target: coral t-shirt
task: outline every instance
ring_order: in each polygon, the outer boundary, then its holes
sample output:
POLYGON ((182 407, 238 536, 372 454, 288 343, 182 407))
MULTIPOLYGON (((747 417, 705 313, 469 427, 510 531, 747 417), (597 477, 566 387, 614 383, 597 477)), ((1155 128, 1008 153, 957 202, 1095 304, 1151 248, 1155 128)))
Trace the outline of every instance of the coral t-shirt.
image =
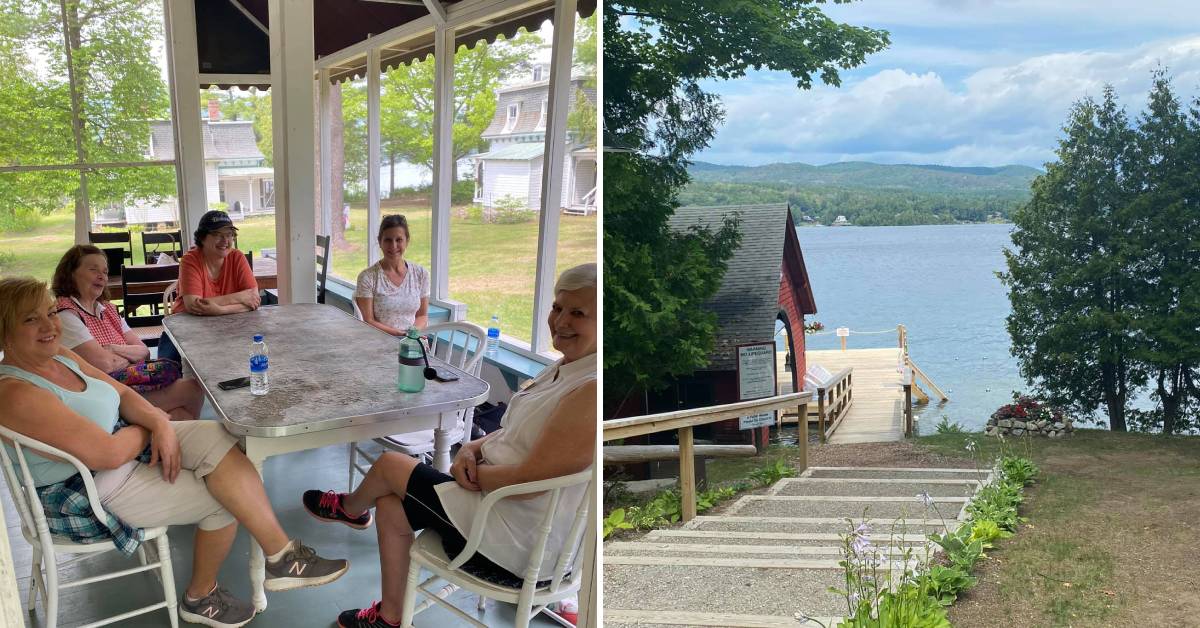
POLYGON ((231 250, 226 257, 216 280, 211 279, 203 260, 203 252, 197 248, 191 248, 180 261, 180 271, 177 297, 172 309, 172 313, 179 313, 185 311, 183 300, 184 295, 194 295, 203 298, 222 296, 250 289, 258 290, 257 284, 252 271, 243 253, 236 249, 231 250))

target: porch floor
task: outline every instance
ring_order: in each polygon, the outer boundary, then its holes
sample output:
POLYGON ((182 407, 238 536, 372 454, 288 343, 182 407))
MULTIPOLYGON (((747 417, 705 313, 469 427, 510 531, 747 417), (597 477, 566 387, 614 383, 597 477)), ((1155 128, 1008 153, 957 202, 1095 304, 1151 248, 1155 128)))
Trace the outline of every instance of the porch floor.
MULTIPOLYGON (((268 608, 248 625, 259 628, 325 626, 336 625, 337 614, 344 609, 365 607, 380 597, 380 571, 375 530, 356 531, 341 525, 324 524, 307 515, 299 502, 302 491, 311 487, 344 490, 347 481, 348 455, 345 444, 267 459, 264 469, 266 490, 288 535, 298 537, 326 556, 350 558, 351 570, 336 583, 322 587, 268 594, 268 608)), ((151 574, 137 574, 110 581, 60 591, 59 626, 77 625, 162 601, 160 584, 151 574)), ((18 516, 6 486, 1 493, 22 603, 26 598, 30 581, 31 548, 20 533, 18 516)), ((249 599, 248 561, 249 536, 240 528, 237 539, 219 574, 220 583, 236 595, 249 599)), ((59 566, 60 583, 104 572, 136 566, 136 560, 111 552, 59 566)), ((177 593, 182 593, 190 576, 194 526, 173 526, 169 533, 177 593)), ((513 626, 515 606, 491 601, 482 613, 475 612, 476 597, 460 590, 448 598, 456 605, 489 626, 513 626)), ((432 627, 467 625, 452 613, 436 605, 415 617, 414 625, 432 627)), ((166 610, 160 610, 118 623, 124 628, 169 626, 166 610)), ((28 628, 39 628, 48 625, 40 599, 35 614, 25 616, 28 628)), ((540 615, 531 622, 531 626, 558 626, 540 615)))

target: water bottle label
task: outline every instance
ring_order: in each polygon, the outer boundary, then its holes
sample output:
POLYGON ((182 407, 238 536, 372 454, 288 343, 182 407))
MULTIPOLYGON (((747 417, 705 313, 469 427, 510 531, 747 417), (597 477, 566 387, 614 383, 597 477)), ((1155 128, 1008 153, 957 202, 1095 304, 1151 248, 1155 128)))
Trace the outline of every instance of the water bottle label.
POLYGON ((399 364, 406 366, 414 366, 423 367, 424 363, 422 356, 411 357, 399 356, 399 364))
POLYGON ((255 355, 250 357, 250 370, 253 372, 264 372, 268 370, 268 356, 264 355, 255 355))
POLYGON ((486 331, 489 338, 498 338, 500 334, 500 330, 497 328, 490 328, 486 331))

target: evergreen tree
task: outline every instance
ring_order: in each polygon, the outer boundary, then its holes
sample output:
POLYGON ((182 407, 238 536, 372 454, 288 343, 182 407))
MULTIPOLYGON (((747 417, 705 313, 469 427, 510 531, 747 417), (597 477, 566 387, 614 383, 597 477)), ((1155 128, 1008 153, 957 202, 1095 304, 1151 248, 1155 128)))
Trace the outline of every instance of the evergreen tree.
POLYGON ((1129 237, 1132 220, 1131 207, 1135 183, 1130 180, 1136 137, 1111 87, 1107 87, 1101 104, 1086 98, 1073 106, 1057 151, 1058 161, 1047 164, 1047 172, 1034 181, 1032 200, 1014 213, 1013 249, 1005 250, 1008 272, 1000 275, 1008 287, 1012 311, 1007 320, 1013 353, 1018 359, 1023 377, 1053 401, 1089 415, 1104 406, 1112 431, 1126 431, 1125 414, 1131 397, 1145 382, 1145 370, 1134 358, 1136 342, 1131 330, 1136 295, 1129 237))

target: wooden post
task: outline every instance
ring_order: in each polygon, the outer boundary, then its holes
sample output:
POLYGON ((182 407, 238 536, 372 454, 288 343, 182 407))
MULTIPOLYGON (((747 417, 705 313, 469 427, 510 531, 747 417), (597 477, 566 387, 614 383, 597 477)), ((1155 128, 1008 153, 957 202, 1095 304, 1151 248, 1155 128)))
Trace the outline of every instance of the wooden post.
POLYGON ((844 335, 840 337, 841 349, 842 351, 846 351, 847 347, 847 339, 844 335))
POLYGON ((802 472, 808 468, 807 453, 808 455, 808 433, 807 410, 807 404, 800 404, 798 407, 798 416, 802 418, 798 423, 798 444, 800 448, 799 453, 799 472, 802 472))
POLYGON ((912 395, 912 385, 910 381, 904 385, 904 402, 903 415, 905 423, 905 437, 913 437, 912 395))
MULTIPOLYGON (((818 388, 818 421, 820 433, 819 437, 822 444, 826 443, 826 388, 818 388)), ((805 415, 805 422, 807 425, 807 418, 805 415)))
POLYGON ((696 486, 694 462, 694 447, 692 426, 678 429, 679 451, 679 464, 681 495, 682 522, 687 522, 696 517, 696 486))

